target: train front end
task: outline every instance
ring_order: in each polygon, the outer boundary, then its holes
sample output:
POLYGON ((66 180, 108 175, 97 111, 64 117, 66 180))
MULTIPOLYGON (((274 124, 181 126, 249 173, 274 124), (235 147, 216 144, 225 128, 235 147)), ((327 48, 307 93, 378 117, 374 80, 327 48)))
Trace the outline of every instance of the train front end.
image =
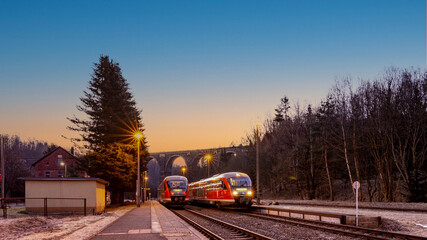
POLYGON ((230 187, 230 192, 234 199, 234 203, 235 207, 242 208, 247 208, 251 206, 252 204, 253 195, 252 184, 251 180, 248 175, 247 175, 243 173, 232 173, 234 174, 226 177, 228 183, 230 187))
POLYGON ((176 177, 168 179, 165 182, 167 186, 166 190, 165 195, 169 195, 169 199, 171 200, 167 202, 167 205, 174 206, 182 206, 187 204, 188 200, 188 183, 186 178, 184 177, 176 177))

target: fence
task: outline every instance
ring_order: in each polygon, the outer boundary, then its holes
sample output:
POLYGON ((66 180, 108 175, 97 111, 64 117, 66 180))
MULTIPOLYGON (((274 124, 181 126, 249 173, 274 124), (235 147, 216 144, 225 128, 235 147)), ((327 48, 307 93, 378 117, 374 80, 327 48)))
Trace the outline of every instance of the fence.
MULTIPOLYGON (((49 211, 56 213, 68 213, 83 212, 84 216, 88 215, 87 214, 87 198, 0 198, 0 202, 3 214, 3 218, 7 218, 8 214, 8 207, 10 210, 13 206, 17 209, 25 207, 27 213, 38 214, 42 212, 44 216, 48 216, 49 211), (79 204, 79 200, 81 203, 79 204)), ((93 209, 93 213, 95 214, 95 209, 93 209)))
POLYGON ((302 219, 305 219, 307 215, 308 216, 313 216, 317 217, 319 221, 326 220, 325 218, 334 219, 335 219, 341 224, 346 224, 346 214, 340 214, 323 212, 311 211, 295 210, 279 208, 270 207, 254 206, 255 210, 260 212, 264 212, 268 214, 272 214, 276 213, 279 216, 284 216, 279 213, 284 212, 288 213, 288 217, 292 217, 292 216, 293 214, 302 216, 302 219))

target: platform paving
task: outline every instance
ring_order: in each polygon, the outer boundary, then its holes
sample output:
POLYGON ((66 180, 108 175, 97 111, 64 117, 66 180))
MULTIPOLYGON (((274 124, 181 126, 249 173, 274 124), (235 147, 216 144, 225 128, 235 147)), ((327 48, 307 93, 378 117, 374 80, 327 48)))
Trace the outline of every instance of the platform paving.
POLYGON ((92 238, 92 240, 110 240, 127 239, 158 240, 162 239, 173 240, 203 240, 208 239, 199 232, 174 214, 162 205, 156 201, 149 201, 142 204, 140 208, 135 208, 123 216, 92 238))

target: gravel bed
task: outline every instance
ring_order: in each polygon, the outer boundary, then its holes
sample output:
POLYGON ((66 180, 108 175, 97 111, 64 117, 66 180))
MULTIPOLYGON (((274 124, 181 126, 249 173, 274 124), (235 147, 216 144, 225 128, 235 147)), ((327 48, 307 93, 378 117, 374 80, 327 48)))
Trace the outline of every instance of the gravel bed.
POLYGON ((225 239, 230 239, 234 236, 232 236, 232 231, 223 227, 204 218, 191 213, 184 210, 177 210, 177 212, 184 216, 189 218, 190 219, 206 228, 225 239))
POLYGON ((262 219, 257 219, 252 217, 241 215, 237 213, 228 212, 225 214, 222 212, 215 209, 202 209, 198 208, 197 210, 204 214, 217 218, 224 221, 273 238, 282 240, 287 239, 338 239, 336 240, 357 239, 346 236, 343 236, 335 234, 311 229, 303 227, 299 227, 294 225, 281 223, 276 222, 262 219))

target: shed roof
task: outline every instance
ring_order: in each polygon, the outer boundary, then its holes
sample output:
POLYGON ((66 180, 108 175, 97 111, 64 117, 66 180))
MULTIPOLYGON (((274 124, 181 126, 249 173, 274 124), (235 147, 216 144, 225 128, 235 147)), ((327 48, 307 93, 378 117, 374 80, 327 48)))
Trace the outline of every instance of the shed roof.
POLYGON ((17 179, 28 181, 95 181, 107 185, 110 183, 100 178, 86 178, 70 177, 52 178, 33 177, 23 177, 17 179))

